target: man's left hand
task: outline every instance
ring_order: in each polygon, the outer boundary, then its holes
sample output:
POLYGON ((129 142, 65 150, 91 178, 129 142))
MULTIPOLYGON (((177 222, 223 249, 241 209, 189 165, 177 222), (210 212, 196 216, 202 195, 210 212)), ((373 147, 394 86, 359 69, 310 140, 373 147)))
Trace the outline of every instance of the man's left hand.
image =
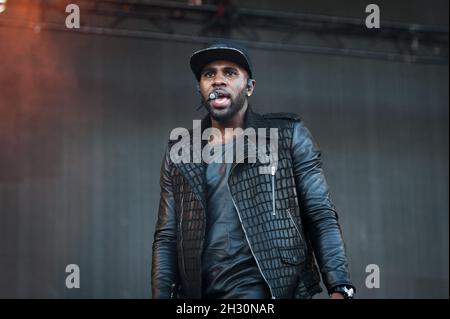
POLYGON ((342 294, 338 292, 335 292, 330 295, 330 299, 345 299, 343 295, 342 294))

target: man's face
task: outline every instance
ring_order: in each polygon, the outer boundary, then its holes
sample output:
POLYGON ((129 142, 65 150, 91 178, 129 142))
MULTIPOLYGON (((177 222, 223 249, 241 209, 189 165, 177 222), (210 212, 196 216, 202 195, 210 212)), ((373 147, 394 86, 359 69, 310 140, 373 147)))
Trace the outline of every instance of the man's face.
POLYGON ((202 103, 206 108, 212 117, 219 122, 226 122, 231 119, 240 110, 247 105, 247 94, 251 92, 253 88, 248 91, 247 84, 248 75, 247 71, 235 63, 228 61, 219 60, 207 64, 203 69, 200 77, 199 86, 202 99, 202 103), (213 91, 219 92, 219 98, 208 102, 208 96, 213 91))

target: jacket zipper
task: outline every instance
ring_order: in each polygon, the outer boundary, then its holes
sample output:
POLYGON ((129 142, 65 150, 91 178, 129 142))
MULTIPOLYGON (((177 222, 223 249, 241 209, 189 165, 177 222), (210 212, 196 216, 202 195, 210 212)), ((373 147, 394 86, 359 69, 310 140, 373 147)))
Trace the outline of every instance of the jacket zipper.
MULTIPOLYGON (((227 182, 227 184, 233 204, 237 212, 244 234, 249 245, 250 250, 255 260, 259 270, 264 280, 268 286, 270 291, 271 297, 272 299, 276 299, 276 298, 273 293, 272 288, 269 283, 262 270, 258 260, 253 250, 247 235, 247 233, 244 226, 243 225, 241 216, 230 189, 229 182, 227 182)), ((234 169, 237 165, 236 163, 231 169, 228 178, 229 179, 234 169)))
POLYGON ((181 255, 182 267, 184 274, 185 277, 186 275, 185 262, 184 257, 183 238, 183 231, 182 227, 183 219, 184 208, 183 210, 184 198, 184 186, 182 185, 181 205, 180 220, 180 241, 181 255))
POLYGON ((294 219, 290 210, 291 209, 286 209, 287 212, 289 217, 293 224, 301 240, 303 240, 303 239, 297 224, 294 219))

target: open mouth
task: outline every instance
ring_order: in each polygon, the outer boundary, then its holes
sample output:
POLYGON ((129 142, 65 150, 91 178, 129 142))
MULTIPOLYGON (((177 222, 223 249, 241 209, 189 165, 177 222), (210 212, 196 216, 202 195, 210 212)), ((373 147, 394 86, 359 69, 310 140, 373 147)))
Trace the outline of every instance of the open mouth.
POLYGON ((215 107, 224 107, 228 105, 230 100, 228 97, 220 97, 212 101, 212 105, 215 107))
POLYGON ((218 93, 218 98, 220 98, 224 97, 229 98, 230 96, 230 94, 224 91, 218 90, 215 91, 218 93))

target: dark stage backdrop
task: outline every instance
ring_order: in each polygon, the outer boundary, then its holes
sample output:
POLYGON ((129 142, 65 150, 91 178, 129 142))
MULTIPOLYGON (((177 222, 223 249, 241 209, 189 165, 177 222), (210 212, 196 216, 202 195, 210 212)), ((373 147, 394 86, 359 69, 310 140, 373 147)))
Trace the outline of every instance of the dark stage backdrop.
MULTIPOLYGON (((188 58, 198 44, 89 35, 66 32, 35 32, 23 29, 0 28, 0 298, 150 298, 151 248, 159 198, 159 168, 170 130, 178 126, 192 128, 192 119, 200 119, 205 111, 195 111, 199 100, 194 79, 188 67, 188 58), (81 288, 67 290, 65 266, 69 264, 78 264, 81 272, 81 288)), ((259 50, 249 50, 253 59, 257 84, 251 103, 257 112, 296 112, 302 116, 323 152, 324 167, 339 214, 350 261, 350 269, 360 298, 449 298, 448 172, 448 65, 423 65, 354 58, 259 50), (377 264, 380 270, 380 287, 371 289, 365 286, 368 264, 377 264)))

